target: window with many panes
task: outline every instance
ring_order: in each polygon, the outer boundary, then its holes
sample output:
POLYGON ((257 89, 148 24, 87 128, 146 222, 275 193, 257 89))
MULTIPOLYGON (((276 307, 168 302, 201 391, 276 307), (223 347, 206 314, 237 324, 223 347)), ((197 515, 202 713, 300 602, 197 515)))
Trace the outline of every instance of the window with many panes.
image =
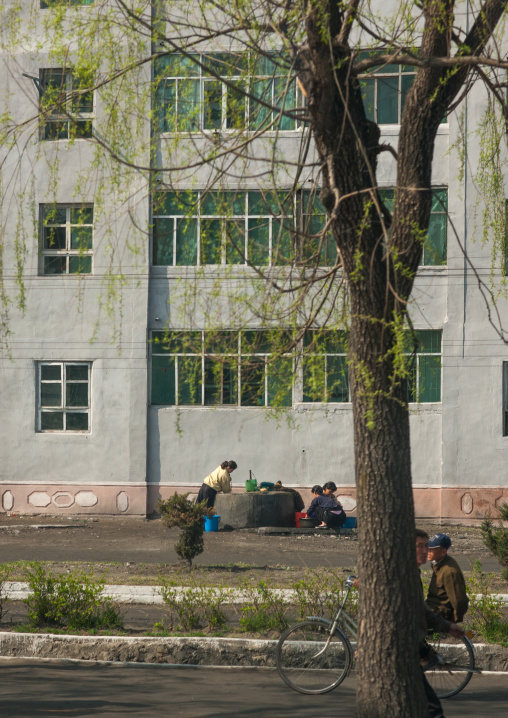
POLYGON ((153 265, 158 266, 212 265, 286 265, 293 262, 308 261, 332 266, 336 261, 337 250, 331 234, 323 232, 326 222, 325 211, 315 194, 306 191, 295 197, 283 192, 233 192, 155 192, 153 206, 153 265))
POLYGON ((442 330, 416 330, 413 335, 407 332, 407 357, 410 367, 410 376, 407 382, 408 402, 428 403, 441 401, 441 369, 442 365, 441 354, 441 346, 442 330))
POLYGON ((87 362, 39 362, 38 367, 38 432, 90 432, 90 386, 91 364, 87 362))
POLYGON ((254 131, 259 129, 294 130, 299 126, 294 118, 280 113, 280 109, 290 110, 296 107, 298 100, 296 81, 290 77, 290 66, 286 57, 275 53, 265 56, 254 57, 251 53, 216 53, 183 55, 176 53, 156 58, 154 70, 155 90, 156 125, 161 132, 230 131, 247 129, 254 131))
POLYGON ((505 223, 502 249, 501 258, 501 265, 502 271, 504 275, 508 275, 508 199, 505 199, 504 213, 504 217, 505 223))
MULTIPOLYGON (((415 78, 415 68, 411 66, 406 66, 395 64, 386 64, 373 67, 360 78, 360 82, 366 115, 368 119, 379 124, 400 124, 404 104, 407 93, 415 78)), ((367 51, 360 53, 359 60, 373 56, 372 52, 367 51)))
POLYGON ((94 0, 41 0, 40 4, 40 8, 43 9, 65 5, 74 6, 88 6, 94 4, 94 0))
POLYGON ((280 336, 268 331, 254 331, 213 333, 194 331, 190 332, 153 332, 151 344, 152 369, 151 374, 151 403, 155 405, 191 405, 195 406, 220 405, 256 407, 274 405, 291 406, 292 392, 293 359, 291 354, 274 357, 274 343, 280 342, 280 336))
POLYGON ((77 138, 92 138, 92 124, 94 113, 94 92, 86 89, 78 78, 73 74, 72 70, 54 69, 41 69, 40 74, 40 107, 42 115, 41 124, 41 140, 55 140, 77 138))
MULTIPOLYGON (((291 406, 294 402, 343 403, 351 402, 347 360, 347 332, 338 330, 307 330, 298 347, 285 353, 282 348, 292 346, 289 334, 258 330, 215 333, 198 331, 182 332, 153 332, 151 342, 151 405, 222 406, 291 406)), ((407 335, 407 358, 409 366, 409 377, 407 381, 408 402, 441 402, 441 330, 420 330, 415 333, 416 343, 407 335)))
POLYGON ((347 331, 336 331, 310 330, 305 332, 303 343, 303 402, 337 402, 341 403, 350 401, 349 380, 347 362, 347 331))
POLYGON ((508 361, 503 361, 502 366, 502 373, 503 371, 502 380, 502 419, 503 435, 504 437, 508 436, 508 361))
MULTIPOLYGON (((420 264, 422 266, 434 266, 445 265, 447 262, 447 224, 448 192, 447 188, 432 188, 432 199, 431 212, 427 234, 424 242, 422 258, 420 264)), ((395 190, 391 189, 383 189, 379 191, 385 204, 390 211, 393 211, 394 197, 395 190)))
POLYGON ((41 273, 51 275, 60 274, 90 274, 92 270, 93 236, 93 206, 87 206, 41 205, 40 211, 41 233, 41 273))

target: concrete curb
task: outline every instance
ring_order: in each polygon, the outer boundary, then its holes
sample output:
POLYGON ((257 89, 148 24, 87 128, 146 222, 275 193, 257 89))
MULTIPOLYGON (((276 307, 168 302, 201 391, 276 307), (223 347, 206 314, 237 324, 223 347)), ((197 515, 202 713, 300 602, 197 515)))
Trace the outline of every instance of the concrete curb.
POLYGON ((189 665, 241 666, 274 667, 276 640, 175 637, 108 637, 18 633, 0 632, 0 655, 5 657, 28 658, 53 658, 116 662, 135 662, 189 665))
MULTIPOLYGON (((103 594, 119 603, 160 604, 164 603, 160 591, 161 586, 122 586, 112 584, 104 587, 103 594)), ((28 584, 23 581, 4 581, 5 596, 12 601, 21 601, 29 596, 28 584)), ((244 603, 252 599, 252 594, 240 589, 224 589, 216 588, 217 596, 221 591, 226 592, 230 603, 244 603)), ((277 597, 285 603, 290 603, 296 592, 291 588, 275 588, 277 597)), ((491 598, 498 598, 504 605, 508 607, 508 593, 493 593, 491 598)), ((179 594, 183 594, 188 589, 184 586, 172 586, 171 588, 179 594)))
MULTIPOLYGON (((133 663, 147 663, 196 666, 265 667, 275 667, 275 653, 277 640, 229 638, 170 637, 108 637, 0 632, 0 653, 1 657, 52 659, 61 659, 133 663)), ((508 672, 508 649, 486 644, 476 644, 475 649, 476 667, 483 671, 508 672)))
MULTIPOLYGON (((103 595, 112 598, 115 602, 127 604, 163 604, 159 586, 138 586, 116 585, 105 585, 103 595)), ((11 600, 23 600, 29 596, 28 584, 24 582, 15 582, 5 581, 4 586, 5 596, 11 600)), ((214 589, 218 596, 221 591, 226 592, 230 603, 243 603, 251 599, 252 594, 239 589, 214 589)), ((294 589, 275 589, 277 597, 285 603, 289 603, 295 594, 294 589)), ((508 605, 508 594, 492 594, 492 598, 500 599, 504 605, 508 605)), ((170 587, 175 591, 182 594, 186 591, 187 587, 170 587)))
MULTIPOLYGON (((105 585, 102 595, 112 598, 116 603, 131 604, 163 604, 159 586, 137 586, 115 585, 105 585)), ((5 581, 4 586, 4 591, 7 598, 11 600, 24 600, 30 595, 27 582, 11 582, 5 581)), ((252 593, 238 589, 210 588, 217 595, 227 595, 228 602, 238 604, 252 600, 252 593)), ((293 589, 274 589, 276 596, 282 601, 286 603, 290 602, 294 594, 293 589)), ((173 591, 183 596, 189 587, 170 587, 173 591)))

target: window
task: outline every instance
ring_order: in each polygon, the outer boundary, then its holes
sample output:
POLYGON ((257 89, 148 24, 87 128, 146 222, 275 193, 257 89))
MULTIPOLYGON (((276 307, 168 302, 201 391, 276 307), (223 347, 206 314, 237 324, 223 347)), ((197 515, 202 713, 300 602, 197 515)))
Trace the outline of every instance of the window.
POLYGON ((41 362, 38 367, 39 371, 38 432, 90 432, 90 382, 91 364, 80 362, 41 362))
POLYGON ((503 379, 502 377, 503 385, 502 389, 503 391, 503 435, 504 437, 508 436, 508 361, 504 361, 503 364, 503 379))
MULTIPOLYGON (((151 405, 218 406, 291 406, 296 401, 307 403, 346 403, 351 401, 347 359, 347 332, 343 330, 320 330, 307 330, 299 347, 292 349, 291 334, 283 330, 266 330, 211 332, 194 331, 182 332, 153 332, 151 339, 151 405), (292 378, 296 371, 298 377, 295 388, 292 378), (294 363, 297 355, 301 357, 302 362, 294 363)), ((409 375, 406 381, 408 402, 441 402, 441 330, 417 330, 414 335, 407 332, 407 355, 409 375)))
POLYGON ((231 131, 268 129, 279 130, 297 130, 297 120, 279 113, 280 108, 292 109, 296 107, 298 96, 296 81, 289 78, 290 68, 288 59, 275 53, 255 58, 250 53, 216 53, 184 55, 177 53, 155 59, 155 88, 156 125, 161 132, 231 131))
POLYGON ((505 276, 508 276, 508 199, 505 199, 505 214, 504 219, 505 223, 504 228, 504 232, 502 248, 501 260, 502 266, 502 270, 505 276))
POLYGON ((326 265, 335 264, 337 256, 336 246, 330 232, 324 236, 322 231, 326 221, 325 211, 316 196, 306 191, 296 198, 283 192, 248 191, 244 192, 155 192, 153 206, 153 265, 158 266, 218 265, 244 265, 249 262, 255 266, 282 265, 303 261, 312 261, 326 265))
POLYGON ((152 371, 151 404, 156 405, 195 405, 264 406, 292 406, 293 355, 273 356, 275 347, 286 340, 281 332, 257 331, 211 333, 196 331, 192 332, 173 332, 166 335, 162 332, 153 332, 151 341, 152 371))
MULTIPOLYGON (((404 103, 407 93, 415 78, 415 68, 411 66, 406 66, 395 64, 387 64, 371 68, 366 74, 360 77, 360 82, 366 115, 368 119, 379 124, 400 124, 404 103)), ((372 57, 374 53, 368 51, 360 53, 359 60, 372 57)))
POLYGON ((347 331, 338 331, 308 330, 304 336, 303 365, 303 402, 337 402, 341 403, 350 401, 349 380, 347 362, 347 331))
POLYGON ((40 8, 43 9, 65 5, 74 6, 88 6, 94 4, 94 0, 40 0, 40 8))
POLYGON ((407 336, 407 356, 410 363, 410 377, 407 383, 408 402, 416 402, 425 403, 441 401, 441 330, 416 330, 413 337, 408 331, 407 336), (416 339, 416 346, 411 345, 416 339))
MULTIPOLYGON (((396 64, 384 64, 370 69, 359 78, 366 115, 368 119, 381 125, 386 124, 400 124, 406 96, 415 78, 416 67, 396 64)), ((365 51, 360 53, 359 60, 370 58, 380 53, 373 51, 365 51)), ((441 120, 442 124, 448 121, 446 116, 441 120)))
MULTIPOLYGON (((446 265, 447 261, 447 224, 448 192, 447 188, 432 188, 432 199, 431 212, 427 234, 424 245, 420 266, 435 266, 446 265)), ((394 189, 381 189, 380 194, 385 204, 390 211, 393 211, 394 201, 394 189)))
POLYGON ((56 69, 45 69, 40 71, 40 107, 42 115, 41 128, 41 140, 54 140, 92 137, 92 124, 94 109, 94 91, 87 91, 79 79, 70 70, 56 69))
POLYGON ((58 274, 90 274, 92 270, 93 226, 93 207, 86 206, 41 205, 40 217, 41 225, 41 273, 53 275, 58 274))
POLYGON ((315 191, 304 190, 301 195, 302 201, 302 216, 301 225, 303 242, 305 246, 302 259, 305 259, 312 264, 316 259, 321 266, 332 266, 336 264, 337 260, 337 247, 331 231, 323 232, 328 218, 326 212, 315 191))
POLYGON ((256 265, 286 263, 291 260, 291 252, 294 230, 294 215, 292 198, 280 193, 243 192, 207 193, 185 193, 161 192, 155 194, 153 212, 154 233, 153 254, 153 264, 174 266, 189 265, 247 264, 247 259, 256 265))

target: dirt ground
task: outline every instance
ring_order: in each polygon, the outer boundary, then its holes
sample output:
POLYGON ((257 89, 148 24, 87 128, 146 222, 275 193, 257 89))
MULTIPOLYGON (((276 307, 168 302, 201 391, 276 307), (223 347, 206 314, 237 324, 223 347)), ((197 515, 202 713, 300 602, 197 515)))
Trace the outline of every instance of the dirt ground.
MULTIPOLYGON (((3 563, 34 561, 50 562, 55 574, 75 568, 94 571, 97 576, 107 571, 106 582, 112 584, 150 585, 160 583, 160 574, 186 585, 191 577, 179 561, 173 548, 180 529, 167 529, 160 520, 123 517, 9 516, 3 513, 0 517, 0 556, 3 563)), ((241 585, 246 579, 258 581, 265 578, 272 585, 289 586, 308 569, 323 567, 339 567, 347 574, 355 571, 359 541, 355 532, 348 536, 314 530, 304 534, 280 535, 263 535, 252 530, 205 532, 205 551, 196 559, 191 578, 208 585, 241 585)), ((449 534, 452 540, 452 551, 467 576, 474 561, 481 560, 483 571, 494 573, 493 589, 508 593, 508 583, 499 577, 500 565, 484 547, 478 527, 449 525, 421 521, 417 524, 431 534, 439 531, 449 534)), ((12 565, 11 580, 23 580, 23 563, 12 565)))

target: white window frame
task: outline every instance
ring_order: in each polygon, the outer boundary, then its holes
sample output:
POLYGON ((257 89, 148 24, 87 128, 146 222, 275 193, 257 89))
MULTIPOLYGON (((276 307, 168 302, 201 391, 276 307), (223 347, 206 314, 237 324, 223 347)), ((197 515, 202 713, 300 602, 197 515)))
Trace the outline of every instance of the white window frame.
POLYGON ((37 418, 37 433, 44 433, 87 434, 91 433, 91 387, 92 363, 77 361, 39 361, 37 365, 37 391, 38 395, 37 418), (87 406, 67 407, 66 390, 67 383, 80 384, 87 384, 87 406), (60 385, 60 392, 61 400, 59 405, 42 405, 42 385, 47 385, 51 384, 60 385), (88 418, 88 429, 67 429, 67 414, 77 414, 86 414, 88 418), (48 429, 42 427, 43 419, 43 414, 62 413, 62 429, 48 429), (73 379, 67 379, 67 371, 70 366, 87 366, 87 380, 73 379), (42 378, 42 370, 43 366, 57 366, 61 368, 60 379, 54 379, 42 378))
POLYGON ((73 209, 78 211, 88 209, 94 210, 93 204, 74 205, 70 204, 39 204, 40 234, 40 253, 39 274, 43 276, 48 276, 52 277, 61 276, 87 276, 93 274, 94 238, 94 221, 92 216, 92 224, 77 224, 71 222, 72 213, 73 209), (50 248, 45 248, 44 243, 45 239, 44 234, 45 227, 62 227, 65 226, 66 244, 65 249, 50 248), (72 249, 72 227, 92 227, 92 237, 91 248, 86 250, 72 249), (61 257, 65 258, 65 272, 45 272, 45 257, 61 257), (70 272, 70 258, 90 257, 90 272, 70 272), (45 215, 46 209, 53 210, 65 210, 66 214, 66 220, 65 225, 57 222, 49 222, 45 225, 45 215))
POLYGON ((46 142, 75 140, 82 139, 90 139, 93 134, 93 121, 95 117, 96 92, 92 90, 92 101, 93 107, 91 112, 72 112, 72 94, 74 86, 72 69, 56 68, 41 68, 39 73, 40 93, 41 101, 43 97, 45 90, 46 77, 51 73, 61 72, 65 74, 65 93, 69 95, 69 99, 65 99, 61 104, 70 109, 68 111, 56 112, 52 112, 41 121, 40 132, 40 140, 46 142), (81 137, 77 135, 71 138, 70 124, 77 121, 89 121, 91 124, 91 130, 90 137, 88 135, 81 137), (66 135, 61 137, 46 137, 46 127, 58 123, 65 123, 66 127, 66 135))

